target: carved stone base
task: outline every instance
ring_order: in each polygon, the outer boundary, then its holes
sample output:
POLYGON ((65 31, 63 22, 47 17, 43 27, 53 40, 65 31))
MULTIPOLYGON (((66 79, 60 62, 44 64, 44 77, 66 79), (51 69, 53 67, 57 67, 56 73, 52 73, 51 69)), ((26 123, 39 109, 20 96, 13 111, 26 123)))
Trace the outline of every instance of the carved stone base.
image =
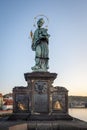
POLYGON ((28 87, 31 91, 32 95, 31 100, 32 98, 31 105, 32 114, 43 113, 50 113, 51 111, 52 103, 50 99, 51 93, 52 84, 57 75, 56 73, 42 72, 34 72, 30 73, 26 73, 24 74, 25 78, 26 82, 27 80, 28 87))
POLYGON ((24 75, 25 79, 27 82, 27 87, 18 86, 18 87, 13 88, 13 99, 14 97, 13 112, 16 113, 29 113, 30 117, 28 118, 32 119, 36 118, 39 119, 44 118, 53 119, 55 116, 57 120, 59 118, 69 117, 68 114, 68 92, 66 88, 57 86, 55 87, 52 85, 57 76, 57 74, 56 73, 42 72, 33 72, 31 73, 25 73, 24 75))

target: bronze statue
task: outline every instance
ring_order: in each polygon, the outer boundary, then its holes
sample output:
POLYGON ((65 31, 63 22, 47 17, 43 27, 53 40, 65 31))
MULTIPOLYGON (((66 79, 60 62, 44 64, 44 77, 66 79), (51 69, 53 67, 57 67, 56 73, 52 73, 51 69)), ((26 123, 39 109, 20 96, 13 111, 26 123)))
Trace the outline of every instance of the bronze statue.
POLYGON ((42 28, 42 27, 44 23, 44 22, 43 18, 40 18, 37 22, 37 27, 38 27, 35 31, 33 36, 33 34, 31 31, 32 42, 32 46, 31 46, 33 51, 35 51, 35 66, 33 67, 32 68, 33 71, 42 71, 46 72, 49 67, 48 65, 49 55, 49 47, 48 49, 49 39, 50 35, 47 33, 47 29, 46 28, 42 28))

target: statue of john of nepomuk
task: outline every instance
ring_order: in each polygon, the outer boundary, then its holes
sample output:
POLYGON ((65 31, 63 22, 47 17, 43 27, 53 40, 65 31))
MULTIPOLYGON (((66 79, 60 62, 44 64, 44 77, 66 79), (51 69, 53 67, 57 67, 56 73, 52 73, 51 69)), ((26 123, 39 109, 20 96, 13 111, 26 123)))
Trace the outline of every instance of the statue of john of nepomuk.
POLYGON ((46 72, 48 70, 49 66, 48 67, 49 53, 49 47, 48 49, 49 39, 50 35, 47 33, 47 29, 46 28, 42 28, 42 27, 44 23, 44 22, 43 18, 40 18, 37 22, 37 27, 39 27, 35 30, 34 35, 32 34, 33 35, 32 38, 32 46, 31 46, 33 51, 35 51, 35 66, 33 67, 32 68, 33 71, 42 71, 46 72))

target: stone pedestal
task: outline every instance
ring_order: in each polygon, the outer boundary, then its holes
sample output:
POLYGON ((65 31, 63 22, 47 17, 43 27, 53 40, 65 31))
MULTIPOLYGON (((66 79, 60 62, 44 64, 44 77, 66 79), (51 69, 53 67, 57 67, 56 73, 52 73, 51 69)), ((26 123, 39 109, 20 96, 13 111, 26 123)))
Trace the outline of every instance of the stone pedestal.
POLYGON ((52 84, 55 79, 57 75, 56 73, 42 72, 33 72, 31 73, 26 73, 24 74, 25 78, 26 82, 27 80, 28 89, 30 89, 32 94, 31 95, 31 110, 32 114, 36 114, 34 113, 38 114, 45 113, 50 113, 52 111, 52 107, 51 92, 51 88, 53 87, 52 84))
POLYGON ((20 113, 24 115, 23 113, 26 113, 31 115, 33 116, 29 117, 28 118, 33 120, 36 119, 45 120, 49 119, 53 120, 54 118, 58 119, 71 118, 68 115, 68 90, 66 88, 58 86, 54 87, 52 85, 57 76, 57 74, 56 73, 42 72, 33 72, 31 73, 25 73, 24 75, 25 79, 27 82, 27 87, 18 86, 18 87, 13 88, 13 97, 14 101, 13 108, 13 112, 17 114, 18 113, 20 113))

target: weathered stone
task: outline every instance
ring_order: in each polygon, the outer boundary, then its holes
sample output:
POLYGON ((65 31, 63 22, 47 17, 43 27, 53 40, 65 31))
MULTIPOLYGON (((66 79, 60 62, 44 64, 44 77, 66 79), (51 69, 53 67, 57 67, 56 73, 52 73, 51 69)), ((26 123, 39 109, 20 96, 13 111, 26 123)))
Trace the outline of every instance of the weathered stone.
POLYGON ((29 95, 30 92, 28 88, 26 87, 22 87, 24 86, 20 87, 22 86, 13 88, 13 100, 14 98, 13 107, 13 112, 17 113, 21 112, 25 113, 23 112, 29 112, 29 101, 30 95, 29 97, 30 93, 29 95))
POLYGON ((54 88, 52 84, 57 76, 57 74, 56 73, 42 72, 33 72, 31 73, 25 73, 24 75, 25 79, 27 82, 27 87, 15 87, 13 90, 14 103, 13 112, 16 113, 31 113, 30 119, 34 120, 35 119, 49 119, 47 120, 51 119, 51 120, 55 118, 56 119, 70 119, 69 115, 68 114, 68 90, 66 88, 57 86, 55 87, 54 88), (42 113, 44 115, 41 117, 42 113), (49 116, 50 115, 52 116, 49 116))

